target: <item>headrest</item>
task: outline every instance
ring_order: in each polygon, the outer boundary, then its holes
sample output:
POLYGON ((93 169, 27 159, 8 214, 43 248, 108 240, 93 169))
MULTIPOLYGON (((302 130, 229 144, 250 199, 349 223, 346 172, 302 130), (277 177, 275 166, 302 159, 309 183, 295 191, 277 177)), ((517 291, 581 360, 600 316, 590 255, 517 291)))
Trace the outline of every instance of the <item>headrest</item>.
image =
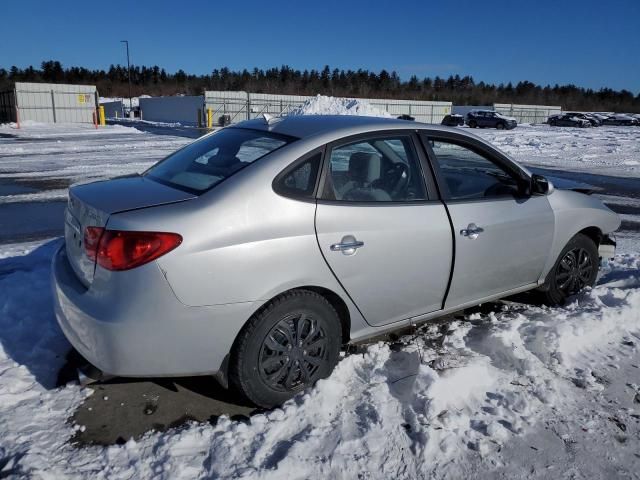
POLYGON ((352 181, 367 183, 370 183, 380 178, 381 168, 381 157, 374 153, 360 152, 355 152, 350 156, 349 163, 349 176, 352 181))

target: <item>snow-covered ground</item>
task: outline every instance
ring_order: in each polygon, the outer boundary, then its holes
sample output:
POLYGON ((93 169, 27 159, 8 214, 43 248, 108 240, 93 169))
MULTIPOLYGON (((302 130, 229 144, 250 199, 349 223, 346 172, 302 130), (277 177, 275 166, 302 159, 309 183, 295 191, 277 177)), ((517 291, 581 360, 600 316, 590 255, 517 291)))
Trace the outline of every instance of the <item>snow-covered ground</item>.
POLYGON ((553 127, 546 125, 525 125, 504 132, 494 129, 469 129, 474 133, 484 138, 519 161, 526 165, 593 173, 603 175, 640 177, 640 127, 630 127, 607 126, 592 128, 573 128, 553 127))
MULTIPOLYGON (((0 246, 0 478, 260 478, 267 479, 350 478, 373 479, 456 478, 640 478, 640 238, 631 230, 624 235, 616 259, 604 266, 597 286, 562 308, 544 308, 513 302, 488 305, 480 310, 426 325, 394 342, 378 342, 344 357, 331 377, 281 407, 240 422, 223 416, 214 424, 193 422, 162 433, 153 432, 114 446, 76 446, 69 441, 83 427, 68 420, 92 392, 73 383, 56 388, 56 380, 69 346, 54 320, 49 289, 50 258, 60 239, 0 246)), ((122 126, 97 130, 83 127, 31 125, 19 130, 0 125, 0 132, 18 136, 0 139, 0 183, 21 180, 38 192, 0 192, 0 202, 16 204, 64 197, 68 183, 140 171, 189 139, 144 133, 122 126)), ((522 126, 512 131, 477 131, 526 164, 585 171, 595 174, 639 176, 633 161, 640 161, 640 129, 602 128, 585 130, 522 126)), ((614 195, 605 199, 629 209, 626 220, 639 222, 637 199, 614 195)))
POLYGON ((3 195, 0 185, 0 203, 55 200, 66 198, 68 184, 91 181, 143 171, 153 163, 193 140, 179 137, 146 133, 133 128, 117 125, 101 127, 97 129, 90 125, 76 124, 71 125, 24 123, 19 130, 12 124, 0 125, 0 184, 15 181, 33 191, 3 195), (8 138, 2 138, 2 134, 12 136, 8 138))
POLYGON ((640 404, 640 256, 636 253, 623 254, 606 266, 598 286, 563 308, 551 309, 508 303, 446 323, 431 324, 393 344, 379 343, 344 358, 331 377, 279 409, 253 416, 248 423, 222 417, 216 425, 194 423, 163 433, 149 433, 139 439, 108 447, 75 447, 68 441, 81 426, 66 422, 90 391, 73 384, 55 389, 57 370, 62 366, 68 345, 54 320, 49 289, 49 261, 58 240, 44 243, 2 247, 0 271, 0 474, 49 478, 285 478, 481 478, 501 474, 509 478, 564 476, 568 478, 637 478, 640 466, 640 404), (616 389, 611 399, 610 386, 616 389))

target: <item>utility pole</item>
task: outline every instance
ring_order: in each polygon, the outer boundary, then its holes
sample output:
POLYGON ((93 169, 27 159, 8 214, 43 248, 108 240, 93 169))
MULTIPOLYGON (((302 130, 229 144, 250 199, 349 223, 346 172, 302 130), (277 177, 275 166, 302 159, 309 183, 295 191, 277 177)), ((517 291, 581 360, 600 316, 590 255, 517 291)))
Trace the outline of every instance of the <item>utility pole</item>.
POLYGON ((129 97, 130 109, 130 115, 133 110, 132 108, 132 104, 131 83, 131 72, 130 68, 129 49, 129 44, 128 40, 122 40, 121 43, 125 43, 126 45, 127 60, 128 72, 129 97))

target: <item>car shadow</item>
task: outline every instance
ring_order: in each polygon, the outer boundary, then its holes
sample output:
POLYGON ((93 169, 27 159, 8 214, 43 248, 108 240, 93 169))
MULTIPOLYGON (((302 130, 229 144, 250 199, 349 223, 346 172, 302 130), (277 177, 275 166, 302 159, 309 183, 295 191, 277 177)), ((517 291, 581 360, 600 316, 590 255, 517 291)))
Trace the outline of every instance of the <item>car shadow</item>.
POLYGON ((50 283, 50 267, 52 256, 61 243, 61 239, 55 239, 39 246, 25 255, 17 254, 0 260, 0 344, 5 354, 18 364, 24 366, 40 385, 47 389, 55 388, 59 368, 65 361, 65 356, 69 348, 69 344, 55 320, 50 283))
MULTIPOLYGON (((93 392, 74 413, 69 422, 82 426, 71 440, 76 446, 121 444, 132 438, 138 438, 150 431, 162 432, 174 428, 178 428, 194 423, 204 423, 215 424, 222 415, 237 421, 248 421, 251 416, 262 411, 231 390, 223 388, 212 376, 196 376, 194 377, 132 378, 115 377, 90 384, 86 387, 93 392)), ((77 372, 80 367, 86 367, 87 361, 72 348, 58 375, 58 386, 78 382, 77 372)))

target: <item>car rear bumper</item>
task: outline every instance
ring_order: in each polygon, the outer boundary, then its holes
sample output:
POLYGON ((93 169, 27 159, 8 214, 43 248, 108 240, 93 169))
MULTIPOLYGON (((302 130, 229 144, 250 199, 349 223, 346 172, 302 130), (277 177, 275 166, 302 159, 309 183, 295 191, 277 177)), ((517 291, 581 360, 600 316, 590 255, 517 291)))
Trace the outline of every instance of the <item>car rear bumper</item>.
POLYGON ((92 364, 106 374, 131 377, 178 376, 213 374, 220 371, 237 334, 254 310, 254 302, 198 307, 188 307, 178 301, 156 264, 151 263, 127 272, 119 272, 106 284, 98 279, 87 289, 79 280, 72 269, 63 246, 54 255, 51 272, 55 314, 59 324, 70 343, 92 364))

